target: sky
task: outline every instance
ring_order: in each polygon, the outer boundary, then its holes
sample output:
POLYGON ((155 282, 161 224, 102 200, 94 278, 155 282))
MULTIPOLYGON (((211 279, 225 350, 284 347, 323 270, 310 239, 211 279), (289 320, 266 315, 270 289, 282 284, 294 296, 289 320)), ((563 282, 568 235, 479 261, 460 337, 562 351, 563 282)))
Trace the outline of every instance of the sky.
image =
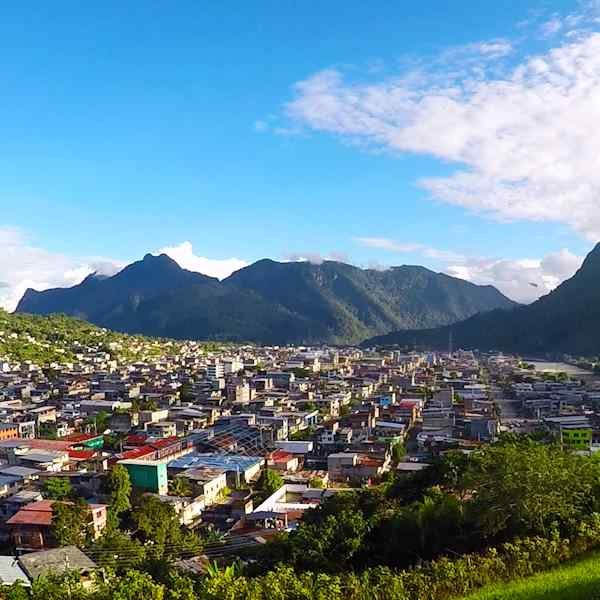
POLYGON ((340 260, 370 269, 415 263, 481 284, 492 284, 513 299, 529 303, 572 275, 600 237, 600 12, 600 1, 424 0, 420 2, 275 0, 239 3, 181 1, 176 3, 119 1, 89 3, 58 1, 50 3, 4 3, 0 24, 0 305, 11 311, 27 287, 38 289, 76 284, 92 271, 111 274, 147 253, 166 252, 186 268, 222 278, 255 260, 340 260))

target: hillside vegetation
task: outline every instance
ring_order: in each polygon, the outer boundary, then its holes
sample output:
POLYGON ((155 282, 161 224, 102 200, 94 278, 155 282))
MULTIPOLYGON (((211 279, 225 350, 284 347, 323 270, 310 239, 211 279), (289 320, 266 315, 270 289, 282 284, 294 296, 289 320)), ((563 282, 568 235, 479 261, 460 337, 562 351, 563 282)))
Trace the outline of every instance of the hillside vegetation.
POLYGON ((246 341, 270 344, 297 343, 358 343, 368 337, 402 328, 426 328, 452 323, 483 311, 514 306, 513 302, 491 286, 480 286, 417 266, 396 267, 383 271, 364 269, 338 262, 326 261, 318 265, 305 262, 280 263, 272 260, 261 260, 234 273, 223 281, 185 270, 166 255, 147 255, 143 260, 133 263, 112 277, 90 276, 76 287, 43 291, 27 290, 17 308, 18 312, 40 314, 65 313, 117 331, 183 339, 246 341))
POLYGON ((12 362, 31 362, 41 366, 74 361, 78 355, 100 352, 109 354, 114 359, 140 359, 144 357, 160 355, 171 350, 176 343, 164 340, 152 340, 139 336, 130 336, 94 326, 85 321, 61 315, 42 316, 23 314, 10 314, 0 308, 0 359, 8 360, 12 362))
POLYGON ((499 350, 507 352, 540 355, 551 353, 565 353, 583 356, 597 355, 600 351, 600 243, 587 256, 582 266, 573 277, 565 281, 553 291, 530 305, 517 307, 510 310, 497 310, 476 315, 452 325, 415 331, 406 329, 364 341, 365 346, 379 345, 424 346, 430 348, 447 348, 450 332, 456 347, 485 350, 499 350))
POLYGON ((550 571, 527 578, 508 583, 501 583, 486 587, 474 594, 467 596, 463 600, 600 600, 600 552, 576 561, 558 567, 550 571))

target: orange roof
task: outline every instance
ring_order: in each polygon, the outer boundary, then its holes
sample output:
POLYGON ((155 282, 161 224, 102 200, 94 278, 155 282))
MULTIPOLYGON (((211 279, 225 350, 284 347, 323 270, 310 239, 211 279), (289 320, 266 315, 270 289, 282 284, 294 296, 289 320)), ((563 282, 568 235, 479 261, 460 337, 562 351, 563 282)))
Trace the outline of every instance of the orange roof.
POLYGON ((26 447, 37 450, 60 451, 67 451, 73 443, 59 440, 33 439, 16 438, 0 442, 0 447, 26 447))
MULTIPOLYGON (((50 526, 52 522, 54 501, 48 500, 43 500, 30 503, 20 510, 7 521, 7 525, 29 525, 50 526)), ((89 507, 94 510, 107 507, 106 505, 98 504, 90 504, 89 507)), ((67 504, 71 504, 69 501, 67 504)))

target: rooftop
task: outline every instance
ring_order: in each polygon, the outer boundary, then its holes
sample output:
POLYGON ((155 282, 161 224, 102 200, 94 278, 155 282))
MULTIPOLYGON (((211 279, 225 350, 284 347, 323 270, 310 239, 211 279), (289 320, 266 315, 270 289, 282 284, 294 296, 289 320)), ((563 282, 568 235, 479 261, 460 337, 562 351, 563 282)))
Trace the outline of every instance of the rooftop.
POLYGON ((264 459, 259 456, 250 456, 230 455, 214 453, 199 453, 195 452, 173 460, 168 463, 168 467, 174 469, 187 469, 203 467, 207 467, 219 469, 227 471, 244 471, 258 464, 262 463, 264 459))

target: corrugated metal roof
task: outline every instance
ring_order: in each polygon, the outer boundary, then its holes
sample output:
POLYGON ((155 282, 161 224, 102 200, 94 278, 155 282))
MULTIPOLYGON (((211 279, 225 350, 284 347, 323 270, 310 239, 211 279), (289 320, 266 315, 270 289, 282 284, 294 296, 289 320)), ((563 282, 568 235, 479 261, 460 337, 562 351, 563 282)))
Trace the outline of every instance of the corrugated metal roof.
POLYGON ((66 546, 66 547, 27 554, 19 558, 20 565, 27 575, 33 579, 52 571, 59 574, 69 570, 90 571, 96 568, 96 564, 80 550, 74 546, 66 546))
POLYGON ((28 586, 30 585, 27 576, 19 564, 17 558, 10 556, 0 556, 0 585, 10 585, 18 581, 20 581, 23 585, 28 586))

